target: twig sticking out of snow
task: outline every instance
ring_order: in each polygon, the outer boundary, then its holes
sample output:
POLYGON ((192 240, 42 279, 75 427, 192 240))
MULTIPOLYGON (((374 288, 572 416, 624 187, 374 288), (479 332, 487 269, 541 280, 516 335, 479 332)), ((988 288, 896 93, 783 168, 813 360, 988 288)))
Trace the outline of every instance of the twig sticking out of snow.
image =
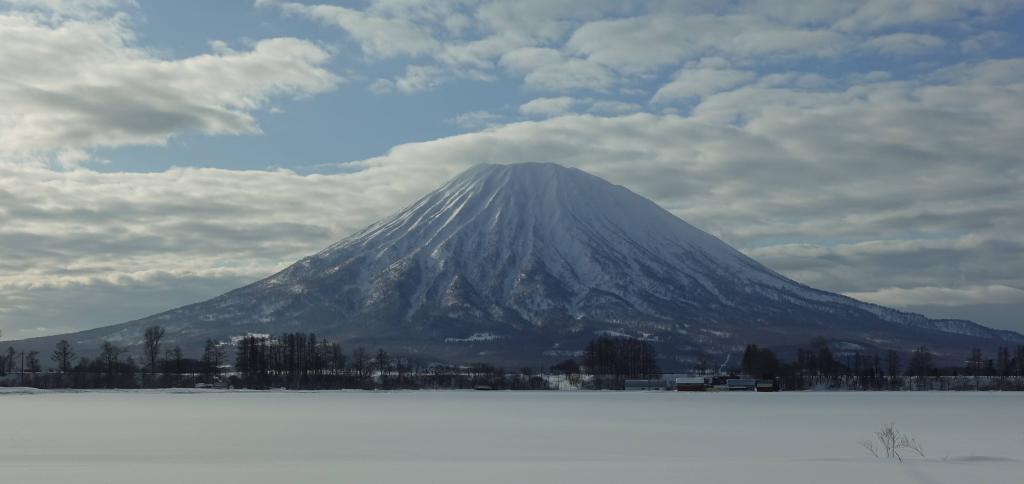
POLYGON ((879 455, 874 441, 870 440, 863 440, 858 443, 875 457, 878 459, 879 455))

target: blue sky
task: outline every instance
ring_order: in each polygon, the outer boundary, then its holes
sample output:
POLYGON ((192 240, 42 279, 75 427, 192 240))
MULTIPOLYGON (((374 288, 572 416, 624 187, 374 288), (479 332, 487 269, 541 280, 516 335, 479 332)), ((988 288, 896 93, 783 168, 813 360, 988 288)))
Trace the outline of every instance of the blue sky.
POLYGON ((279 99, 275 103, 282 111, 259 119, 265 136, 213 137, 197 133, 183 133, 167 146, 103 149, 97 155, 114 162, 98 169, 162 170, 175 165, 205 166, 238 169, 261 169, 280 167, 306 172, 332 170, 320 165, 361 160, 386 152, 389 147, 406 142, 434 139, 466 131, 453 122, 459 114, 478 110, 513 111, 532 96, 519 90, 518 82, 504 78, 490 82, 456 81, 433 90, 409 95, 378 95, 369 91, 368 86, 376 78, 401 74, 405 63, 391 60, 369 61, 355 47, 344 42, 337 30, 299 19, 284 17, 274 9, 254 7, 251 2, 219 2, 216 9, 201 1, 173 2, 148 1, 140 3, 140 11, 145 17, 138 30, 147 44, 166 50, 177 58, 210 52, 209 39, 224 39, 229 43, 244 46, 246 40, 282 36, 297 36, 331 48, 336 52, 327 64, 332 71, 353 79, 331 93, 306 99, 279 99), (139 168, 138 159, 145 159, 150 166, 139 168))
POLYGON ((809 285, 937 317, 966 317, 994 326, 1024 330, 1024 222, 1024 164, 1018 133, 1024 132, 1024 3, 1018 1, 894 0, 798 2, 782 0, 716 1, 493 0, 255 1, 0 0, 0 166, 0 326, 6 339, 55 333, 129 320, 220 293, 271 273, 414 200, 464 168, 482 162, 550 161, 575 166, 629 187, 781 272, 809 285))
MULTIPOLYGON (((401 143, 430 140, 469 131, 454 122, 458 115, 481 110, 507 117, 506 121, 519 119, 518 107, 536 97, 553 94, 578 93, 604 100, 647 104, 651 94, 670 79, 677 66, 667 65, 652 71, 649 78, 634 81, 643 91, 635 93, 609 92, 590 89, 550 90, 529 88, 513 77, 503 76, 485 82, 459 79, 449 80, 435 88, 409 94, 385 95, 371 93, 369 87, 375 79, 401 76, 408 59, 368 59, 341 29, 286 15, 271 7, 257 7, 249 1, 206 2, 194 0, 170 2, 141 0, 133 10, 140 43, 175 59, 209 53, 212 40, 221 40, 239 49, 255 39, 289 36, 310 40, 335 51, 327 65, 331 70, 351 79, 332 92, 309 99, 278 99, 274 105, 283 111, 259 119, 265 136, 213 137, 197 133, 180 133, 166 146, 99 148, 95 156, 112 161, 100 170, 162 170, 175 165, 205 166, 236 169, 262 169, 280 167, 306 172, 330 169, 319 165, 367 159, 401 143)), ((807 59, 796 57, 751 64, 755 73, 800 71, 832 78, 873 71, 885 71, 895 79, 913 78, 935 66, 928 64, 949 65, 981 56, 975 52, 967 53, 946 47, 924 50, 908 64, 906 56, 884 56, 875 52, 807 59)), ((891 30, 938 37, 950 43, 970 37, 956 24, 938 23, 891 30)), ((990 27, 1005 33, 1019 31, 1024 22, 1021 11, 1010 10, 1011 16, 992 20, 990 27)), ((1010 56, 1020 49, 1009 40, 985 48, 984 57, 1010 56)), ((693 100, 681 99, 668 106, 655 106, 653 110, 689 108, 693 100)), ((366 8, 367 2, 330 2, 353 9, 366 8)), ((647 9, 635 7, 628 11, 640 15, 647 9)))

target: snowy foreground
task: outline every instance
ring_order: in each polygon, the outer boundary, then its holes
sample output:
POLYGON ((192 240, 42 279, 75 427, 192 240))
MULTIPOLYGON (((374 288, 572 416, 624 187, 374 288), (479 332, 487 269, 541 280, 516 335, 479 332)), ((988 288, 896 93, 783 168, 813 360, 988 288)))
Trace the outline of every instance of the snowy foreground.
POLYGON ((7 391, 0 395, 0 481, 26 483, 268 483, 331 482, 374 483, 733 483, 756 482, 803 483, 954 483, 1018 482, 1024 472, 1024 393, 745 393, 705 394, 598 392, 228 392, 164 391, 56 393, 7 391), (890 420, 923 443, 926 458, 909 458, 902 464, 875 459, 857 444, 890 420))

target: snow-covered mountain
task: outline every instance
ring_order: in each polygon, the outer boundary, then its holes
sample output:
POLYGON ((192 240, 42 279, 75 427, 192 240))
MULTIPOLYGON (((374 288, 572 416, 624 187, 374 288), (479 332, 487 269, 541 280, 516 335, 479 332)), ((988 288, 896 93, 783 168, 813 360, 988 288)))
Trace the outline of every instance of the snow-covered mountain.
POLYGON ((987 347, 1024 342, 1024 336, 959 320, 932 320, 807 287, 780 275, 633 192, 582 171, 553 164, 477 165, 403 210, 263 280, 215 298, 136 321, 73 335, 79 344, 94 345, 104 338, 135 345, 145 327, 157 323, 167 328, 168 340, 193 348, 206 338, 226 338, 251 332, 312 331, 344 341, 348 345, 384 346, 394 351, 452 360, 534 361, 570 355, 596 334, 622 334, 654 340, 665 354, 684 359, 702 353, 718 354, 736 351, 748 342, 779 346, 799 344, 819 334, 850 347, 908 349, 921 343, 957 355, 971 346, 987 347))

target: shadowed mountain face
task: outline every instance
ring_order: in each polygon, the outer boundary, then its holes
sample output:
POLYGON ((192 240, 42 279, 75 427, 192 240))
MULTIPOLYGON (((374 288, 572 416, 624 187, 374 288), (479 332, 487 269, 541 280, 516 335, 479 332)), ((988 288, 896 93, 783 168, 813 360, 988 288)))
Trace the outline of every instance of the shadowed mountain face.
MULTIPOLYGON (((402 211, 270 277, 212 299, 128 323, 63 336, 86 353, 106 339, 130 347, 139 345, 144 327, 157 324, 167 328, 166 344, 179 344, 194 354, 207 338, 224 339, 248 333, 313 332, 342 341, 346 346, 386 347, 393 352, 451 361, 484 361, 531 364, 572 355, 596 334, 628 335, 654 340, 663 354, 681 362, 700 354, 717 355, 741 351, 746 342, 782 347, 803 343, 820 334, 850 351, 905 350, 924 343, 941 357, 960 358, 973 346, 985 348, 1024 343, 1024 336, 959 320, 932 320, 803 286, 776 273, 633 192, 576 169, 551 164, 477 165, 402 211)), ((15 346, 49 348, 61 336, 22 341, 15 346)))

